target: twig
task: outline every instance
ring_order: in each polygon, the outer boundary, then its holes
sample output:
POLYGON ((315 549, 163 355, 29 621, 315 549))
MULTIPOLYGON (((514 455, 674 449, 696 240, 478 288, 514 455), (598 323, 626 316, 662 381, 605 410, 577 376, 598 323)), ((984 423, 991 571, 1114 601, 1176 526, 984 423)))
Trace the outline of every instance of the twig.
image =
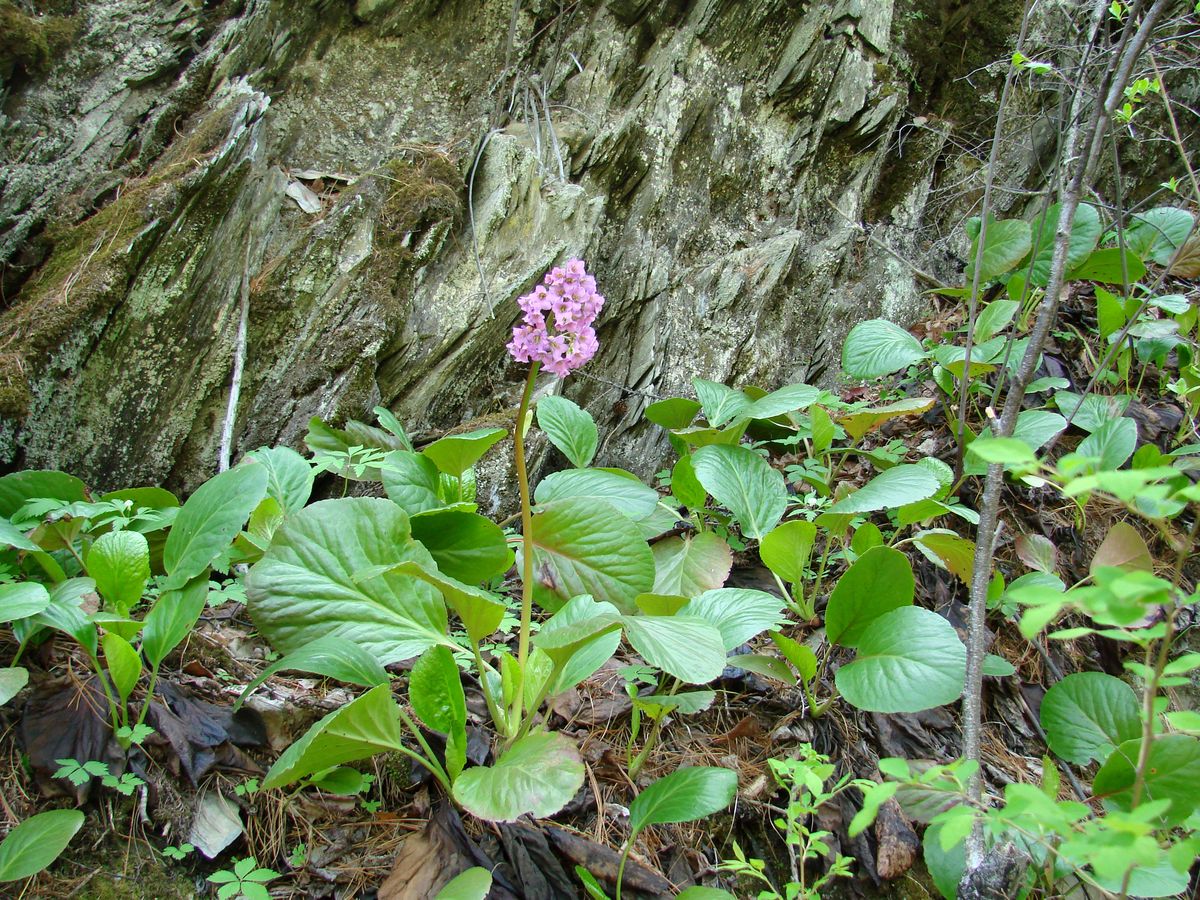
POLYGON ((244 252, 243 271, 240 288, 240 307, 230 387, 226 412, 222 430, 218 456, 218 472, 229 470, 230 464, 231 446, 243 373, 246 349, 250 285, 249 266, 250 247, 248 242, 244 252))

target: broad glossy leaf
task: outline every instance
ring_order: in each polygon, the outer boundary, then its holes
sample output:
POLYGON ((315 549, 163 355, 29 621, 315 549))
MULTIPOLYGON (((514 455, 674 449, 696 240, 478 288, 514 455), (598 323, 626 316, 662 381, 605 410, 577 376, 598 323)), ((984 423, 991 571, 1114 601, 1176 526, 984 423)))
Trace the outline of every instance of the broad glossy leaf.
POLYGON ((914 536, 914 544, 923 555, 937 566, 946 570, 956 576, 966 585, 970 586, 976 548, 975 542, 943 529, 937 529, 920 532, 914 536))
POLYGON ((440 508, 444 505, 438 493, 440 477, 437 465, 427 457, 411 451, 399 450, 390 453, 385 457, 381 466, 381 478, 388 497, 409 515, 440 508))
POLYGON ((957 842, 950 850, 943 850, 940 838, 941 825, 934 825, 927 829, 922 845, 925 863, 936 888, 945 900, 956 900, 958 886, 966 867, 965 841, 957 842))
POLYGON ((32 621, 49 626, 69 635, 84 647, 92 657, 97 656, 99 647, 96 627, 81 607, 84 597, 95 590, 94 581, 90 578, 77 577, 60 582, 51 588, 49 603, 32 621))
POLYGON ((22 690, 28 682, 29 675, 28 670, 23 667, 0 668, 0 705, 6 704, 22 690))
POLYGON ((722 811, 732 802, 736 793, 738 780, 735 771, 718 767, 695 766, 680 768, 650 785, 636 797, 629 807, 631 832, 637 833, 649 826, 693 821, 722 811))
POLYGON ((266 494, 268 473, 264 466, 249 464, 235 467, 217 475, 199 487, 181 508, 169 533, 163 551, 163 564, 170 577, 167 588, 177 588, 206 570, 214 560, 230 546, 251 514, 266 494))
MULTIPOLYGON (((1186 735, 1158 735, 1153 740, 1145 769, 1144 786, 1140 802, 1144 803, 1168 799, 1172 803, 1160 819, 1164 826, 1176 826, 1192 815, 1200 801, 1200 740, 1186 735)), ((1141 743, 1141 738, 1122 743, 1113 750, 1097 773, 1093 783, 1093 795, 1121 810, 1130 810, 1136 769, 1141 743)))
POLYGON ((896 401, 880 406, 851 411, 843 414, 838 418, 838 422, 852 439, 856 441, 872 430, 893 419, 922 413, 931 408, 934 402, 932 398, 914 397, 896 401))
POLYGON ((325 792, 341 796, 355 796, 364 789, 364 775, 356 770, 346 766, 338 766, 321 773, 316 773, 309 782, 325 792))
MULTIPOLYGON (((506 609, 504 602, 497 596, 483 589, 456 580, 437 571, 435 567, 413 560, 388 567, 388 571, 406 574, 424 581, 438 590, 445 601, 459 617, 472 641, 478 643, 498 629, 506 609)), ((365 573, 360 573, 356 578, 361 581, 365 573)))
POLYGON ((764 564, 784 581, 790 583, 798 583, 803 581, 805 571, 816 540, 817 530, 813 523, 802 520, 793 520, 779 524, 760 540, 759 554, 764 564))
POLYGON ((809 682, 815 677, 818 666, 818 661, 816 655, 810 647, 777 631, 770 634, 772 642, 777 646, 784 656, 796 669, 802 681, 809 682))
POLYGON ((260 685, 276 673, 282 671, 294 671, 317 674, 343 682, 371 688, 388 682, 388 675, 375 657, 354 643, 340 637, 327 637, 318 639, 279 659, 264 669, 242 692, 235 704, 235 709, 260 685))
MULTIPOLYGON (((1129 879, 1126 892, 1127 896, 1141 898, 1174 897, 1185 896, 1190 880, 1186 871, 1181 873, 1164 857, 1154 866, 1139 865, 1134 868, 1129 879)), ((1114 896, 1120 895, 1124 880, 1124 875, 1112 878, 1105 878, 1096 874, 1096 881, 1114 896)))
POLYGON ((1136 448, 1138 435, 1135 421, 1130 418, 1120 417, 1109 421, 1099 426, 1078 445, 1077 451, 1080 455, 1098 458, 1100 470, 1116 470, 1128 460, 1136 448))
POLYGON ((7 519, 0 518, 0 549, 6 546, 19 550, 36 552, 41 549, 35 542, 22 531, 17 528, 7 519))
POLYGON ((93 543, 86 556, 87 572, 96 582, 97 589, 108 605, 119 612, 126 613, 141 599, 151 573, 149 545, 145 537, 137 532, 122 530, 103 534, 93 543))
POLYGON ((435 896, 433 900, 485 900, 490 892, 493 881, 491 872, 487 869, 479 866, 475 866, 459 874, 444 885, 435 896))
POLYGON ((250 615, 261 633, 281 652, 289 653, 320 637, 335 635, 356 642, 384 664, 417 656, 431 645, 448 642, 446 608, 436 589, 404 573, 382 571, 365 580, 356 580, 356 574, 410 560, 434 569, 433 560, 423 546, 411 539, 407 515, 392 502, 373 498, 348 498, 314 503, 289 519, 276 534, 271 547, 245 578, 250 615))
POLYGON ((822 393, 821 389, 807 384, 800 383, 787 385, 754 400, 746 411, 745 415, 755 419, 768 419, 789 413, 805 410, 819 399, 822 393))
POLYGON ((1050 747, 1061 758, 1077 765, 1086 765, 1093 760, 1103 761, 1115 746, 1138 737, 1141 732, 1138 699, 1129 685, 1115 677, 1097 672, 1069 674, 1046 691, 1040 710, 1040 719, 1050 747))
POLYGON ((870 624, 889 611, 912 604, 915 586, 911 565, 905 555, 899 551, 888 547, 876 547, 867 551, 846 570, 831 593, 825 615, 827 635, 831 642, 853 647, 857 645, 864 632, 870 624))
POLYGON ((685 398, 670 398, 650 404, 646 409, 644 415, 646 419, 667 429, 674 430, 685 428, 691 425, 701 408, 700 402, 685 398))
POLYGON ((884 319, 873 319, 858 324, 851 329, 844 344, 842 354, 842 368, 849 377, 860 379, 872 379, 897 372, 925 358, 926 354, 919 341, 906 331, 893 323, 884 319))
POLYGON ((691 715, 708 709, 716 698, 716 692, 709 690, 680 692, 672 694, 653 694, 634 698, 633 702, 635 706, 655 718, 659 718, 671 712, 677 712, 682 715, 691 715))
POLYGON ((118 490, 106 493, 99 497, 99 501, 127 501, 132 504, 134 509, 145 508, 160 510, 178 508, 180 503, 177 497, 168 490, 158 487, 141 487, 118 490))
MULTIPOLYGON (((980 285, 984 284, 1011 270, 1030 253, 1032 241, 1030 224, 1022 220, 992 220, 988 223, 978 275, 980 285)), ((965 277, 968 282, 974 281, 978 242, 978 236, 972 243, 965 272, 965 277)))
POLYGON ((533 638, 533 644, 555 659, 556 671, 547 693, 553 695, 567 690, 594 674, 613 656, 619 646, 621 637, 619 612, 612 604, 598 602, 585 595, 572 599, 548 620, 533 638))
POLYGON ((371 757, 376 754, 395 750, 402 745, 403 734, 396 705, 387 684, 376 687, 319 720, 304 735, 281 754, 263 779, 261 785, 262 790, 285 786, 310 775, 341 764, 371 757))
POLYGON ((865 522, 856 528, 851 541, 851 551, 860 556, 872 548, 884 545, 883 535, 879 528, 871 522, 865 522))
POLYGON ((1125 246, 1143 260, 1152 260, 1159 265, 1168 265, 1175 250, 1187 238, 1194 221, 1193 216, 1185 210, 1172 207, 1159 207, 1133 217, 1124 235, 1125 246))
POLYGON ((112 632, 106 632, 101 639, 106 668, 122 703, 126 701, 135 688, 140 677, 142 667, 140 657, 127 640, 112 632))
POLYGON ((59 856, 84 823, 85 817, 82 812, 72 809, 58 809, 35 814, 14 827, 0 844, 0 882, 10 882, 29 877, 45 869, 59 856))
POLYGON ((692 600, 677 613, 682 616, 693 616, 708 622, 717 628, 721 636, 725 651, 732 651, 764 631, 774 629, 786 621, 783 612, 783 603, 778 597, 759 590, 736 588, 724 588, 706 591, 692 600))
POLYGON ((452 782, 465 767, 467 746, 466 723, 466 702, 459 671, 451 650, 444 646, 434 646, 424 652, 411 669, 409 687, 409 699, 415 713, 426 726, 446 735, 446 759, 447 771, 452 782))
POLYGON ((1015 541, 1015 550, 1019 559, 1032 569, 1052 574, 1057 571, 1057 551, 1055 545, 1045 536, 1038 534, 1020 534, 1015 541))
POLYGON ((453 784, 454 798, 469 812, 486 821, 514 821, 523 814, 539 817, 549 816, 563 808, 574 796, 583 783, 585 771, 577 749, 570 739, 559 733, 536 732, 519 739, 490 767, 478 766, 465 770, 453 784))
POLYGON ((1084 259, 1076 268, 1069 271, 1067 275, 1067 281, 1090 281, 1116 285, 1123 285, 1125 277, 1131 285, 1139 280, 1146 274, 1146 267, 1140 258, 1130 250, 1126 249, 1123 254, 1121 250, 1115 247, 1095 250, 1084 259))
POLYGON ((710 426, 717 428, 735 419, 745 418, 752 402, 743 392, 719 383, 700 378, 693 378, 693 384, 706 418, 710 426))
POLYGON ((542 505, 565 499, 606 502, 634 521, 650 516, 658 504, 657 492, 633 477, 602 469, 584 469, 580 468, 553 473, 542 480, 535 489, 534 498, 537 504, 542 505))
POLYGON ((651 547, 656 573, 653 591, 660 594, 671 594, 693 597, 705 591, 721 587, 727 579, 732 566, 732 552, 728 544, 715 533, 706 532, 692 536, 677 536, 658 541, 651 547))
POLYGON ((901 464, 882 472, 858 490, 832 505, 828 511, 836 514, 869 512, 897 507, 932 497, 937 493, 940 487, 938 480, 927 468, 913 464, 901 464))
MULTIPOLYGON (((1043 216, 1039 216, 1033 224, 1036 234, 1028 270, 1030 282, 1038 286, 1047 286, 1055 245, 1055 236, 1062 205, 1055 203, 1048 208, 1043 216)), ((1068 272, 1082 264, 1094 250, 1102 232, 1098 211, 1091 204, 1082 203, 1077 207, 1070 231, 1066 268, 1068 272)))
POLYGON ((1007 677, 1016 673, 1016 668, 1003 657, 993 654, 986 654, 982 664, 982 674, 997 677, 1007 677))
POLYGON ((26 618, 42 612, 50 604, 50 594, 44 585, 36 582, 18 582, 0 585, 0 622, 8 622, 26 618))
POLYGON ((460 477, 464 471, 471 467, 492 447, 507 435, 507 431, 500 428, 485 428, 466 433, 446 436, 423 448, 421 454, 434 462, 439 470, 454 477, 460 477))
POLYGON ((694 684, 705 684, 719 677, 724 668, 726 653, 721 633, 717 627, 700 618, 681 614, 673 616, 624 616, 626 638, 647 664, 654 666, 687 683, 694 684))
POLYGON ((590 465, 595 455, 598 444, 598 431, 592 416, 572 401, 564 397, 552 395, 539 399, 536 409, 538 426, 554 446, 558 448, 576 468, 582 469, 590 465))
POLYGON ((75 477, 56 470, 26 470, 13 473, 0 477, 0 517, 9 518, 29 499, 38 498, 47 498, 60 500, 66 503, 86 500, 86 490, 82 481, 75 477))
POLYGON ((783 660, 777 657, 757 654, 741 654, 729 656, 726 661, 728 666, 739 668, 792 685, 797 683, 796 677, 783 660))
POLYGON ((707 499, 707 493, 696 477, 690 454, 683 454, 672 469, 671 482, 671 492, 680 503, 692 510, 702 510, 705 506, 707 499))
POLYGON ((951 624, 940 616, 922 608, 909 606, 893 610, 874 620, 860 635, 856 660, 838 669, 834 679, 843 698, 859 709, 876 712, 915 712, 953 702, 962 694, 966 668, 966 650, 951 624))
POLYGON ((426 548, 437 564, 439 570, 450 577, 469 584, 478 584, 506 571, 511 563, 510 553, 502 530, 490 520, 473 512, 456 509, 437 509, 410 516, 411 535, 426 548))
POLYGON ((1025 410, 1019 413, 1012 437, 1023 441, 1036 451, 1064 430, 1066 426, 1066 419, 1059 414, 1044 410, 1025 410))
POLYGON ((697 450, 692 456, 692 464, 698 479, 708 493, 732 513, 746 537, 761 538, 778 523, 786 507, 787 491, 783 476, 758 454, 742 446, 710 445, 697 450))
POLYGON ((635 597, 635 602, 639 610, 646 615, 657 616, 672 616, 679 612, 690 601, 690 597, 680 594, 644 593, 635 597))
MULTIPOLYGON (((1020 305, 1017 300, 999 299, 993 301, 986 306, 976 319, 974 341, 978 344, 984 343, 1005 329, 1012 320, 1020 305)), ((979 357, 973 351, 972 356, 973 363, 979 357)))
POLYGON ((1108 396, 1092 394, 1085 395, 1080 406, 1080 395, 1069 391, 1059 390, 1054 393, 1054 402, 1064 417, 1070 417, 1074 412, 1073 425, 1087 432, 1092 432, 1111 420, 1121 417, 1130 403, 1131 397, 1127 395, 1108 396), (1074 411, 1079 406, 1078 412, 1074 411))
POLYGON ((535 553, 535 598, 543 608, 553 611, 575 595, 589 594, 598 600, 611 602, 624 612, 632 612, 637 594, 652 590, 655 575, 654 560, 650 549, 633 522, 607 503, 568 499, 549 504, 532 519, 535 553))
POLYGON ((1114 523, 1092 559, 1089 569, 1094 575, 1096 569, 1107 567, 1116 567, 1132 571, 1154 572, 1153 560, 1146 542, 1137 529, 1127 522, 1119 521, 1114 523))
POLYGON ((208 593, 208 575, 204 572, 179 589, 163 591, 145 618, 142 639, 142 650, 151 668, 157 668, 174 648, 188 636, 206 606, 208 593))
POLYGON ((267 495, 274 498, 285 515, 295 513, 305 506, 310 498, 314 476, 312 467, 300 454, 288 447, 260 448, 247 454, 247 458, 263 466, 268 471, 267 495))

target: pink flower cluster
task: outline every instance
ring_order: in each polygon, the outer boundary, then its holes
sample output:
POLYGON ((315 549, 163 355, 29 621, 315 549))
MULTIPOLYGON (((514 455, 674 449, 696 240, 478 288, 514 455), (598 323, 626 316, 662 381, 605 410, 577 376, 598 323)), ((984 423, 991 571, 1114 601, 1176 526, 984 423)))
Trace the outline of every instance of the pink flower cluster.
POLYGON ((519 298, 518 302, 524 314, 523 323, 513 328, 513 340, 506 347, 518 362, 540 362, 548 371, 563 377, 592 358, 599 346, 592 324, 606 300, 596 290, 595 278, 587 273, 584 261, 570 258, 564 266, 553 268, 533 291, 519 298))

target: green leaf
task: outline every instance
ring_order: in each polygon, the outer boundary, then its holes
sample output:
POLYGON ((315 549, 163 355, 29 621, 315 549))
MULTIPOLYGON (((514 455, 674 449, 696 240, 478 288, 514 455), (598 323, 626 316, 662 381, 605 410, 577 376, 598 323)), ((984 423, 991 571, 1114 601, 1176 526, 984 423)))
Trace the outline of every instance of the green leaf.
POLYGON ((650 515, 657 506, 658 496, 656 491, 635 478, 628 475, 602 469, 584 469, 580 468, 554 473, 544 478, 537 486, 534 496, 537 504, 542 505, 565 499, 575 499, 591 502, 599 501, 606 502, 633 520, 640 520, 650 515))
POLYGON ((0 844, 0 882, 9 882, 27 878, 47 868, 63 851, 86 820, 82 812, 72 809, 62 809, 43 812, 32 816, 15 826, 0 844))
POLYGON ((553 611, 569 598, 587 593, 599 600, 611 602, 624 612, 633 612, 636 594, 651 591, 655 574, 653 554, 633 522, 606 503, 567 499, 548 505, 532 519, 536 579, 534 587, 535 598, 543 608, 553 611))
POLYGON ((19 582, 15 583, 0 584, 0 622, 8 622, 26 618, 42 612, 50 604, 50 594, 42 584, 35 582, 19 582))
POLYGON ((1133 217, 1124 235, 1125 247, 1144 260, 1153 260, 1156 264, 1165 266, 1169 263, 1174 252, 1186 239, 1193 225, 1193 216, 1185 210, 1171 207, 1159 207, 1133 217))
POLYGON ((476 866, 461 873, 445 884, 435 896, 433 900, 485 900, 491 890, 493 879, 490 871, 482 867, 476 866))
POLYGON ((181 588, 162 592, 149 613, 145 616, 142 640, 142 649, 150 666, 157 669, 171 651, 188 636, 206 607, 209 587, 207 573, 202 573, 181 588))
POLYGON ((460 477, 464 471, 471 467, 492 447, 507 435, 507 431, 500 428, 485 428, 462 434, 446 436, 423 448, 421 454, 434 462, 439 470, 454 477, 460 477))
POLYGON ((1003 657, 993 654, 986 654, 982 666, 982 671, 984 675, 999 677, 1007 677, 1016 673, 1016 668, 1003 657))
POLYGON ((660 718, 670 712, 677 712, 682 715, 692 715, 708 709, 716 698, 716 692, 709 690, 701 691, 679 692, 672 694, 653 694, 634 698, 633 703, 639 708, 656 718, 660 718))
MULTIPOLYGON (((1111 420, 1121 417, 1130 403, 1131 397, 1127 395, 1108 396, 1092 394, 1084 395, 1082 404, 1072 420, 1072 424, 1085 431, 1092 432, 1111 420)), ((1063 390, 1057 390, 1054 396, 1055 405, 1064 416, 1071 416, 1080 400, 1081 395, 1063 390)))
POLYGON ((1099 568, 1115 567, 1130 571, 1141 571, 1153 573, 1154 569, 1153 559, 1146 543, 1135 527, 1124 521, 1117 521, 1112 526, 1096 552, 1089 566, 1089 572, 1094 575, 1099 568))
POLYGON ((0 517, 9 518, 29 499, 40 498, 56 499, 67 503, 87 500, 86 490, 82 481, 75 477, 56 470, 24 470, 0 477, 0 517))
POLYGON ((658 541, 651 547, 656 573, 653 589, 655 593, 680 595, 690 598, 709 590, 722 587, 732 567, 732 552, 728 544, 715 533, 705 532, 692 536, 677 536, 658 541))
POLYGON ((809 682, 815 677, 818 665, 817 657, 811 648, 779 632, 772 632, 770 636, 773 642, 796 669, 802 681, 809 682))
MULTIPOLYGON (((1141 898, 1174 897, 1185 896, 1190 882, 1187 871, 1180 872, 1164 857, 1154 866, 1138 865, 1132 871, 1126 890, 1126 896, 1141 898)), ((1120 895, 1124 879, 1123 875, 1112 878, 1105 878, 1096 873, 1096 881, 1114 896, 1120 895)))
POLYGON ((264 669, 242 692, 235 704, 235 710, 260 685, 277 672, 284 671, 295 671, 317 674, 343 682, 371 688, 388 682, 388 675, 376 658, 353 642, 337 637, 327 637, 318 639, 279 659, 264 669))
POLYGON ((922 413, 931 408, 934 402, 932 398, 914 397, 896 401, 880 406, 850 411, 842 415, 838 420, 852 440, 856 441, 872 430, 893 419, 922 413))
POLYGON ((822 393, 821 389, 807 384, 799 383, 784 386, 753 401, 745 412, 746 417, 757 419, 768 419, 806 409, 819 399, 822 393))
POLYGON ((1026 467, 1036 464, 1037 460, 1036 454, 1025 441, 1015 437, 994 437, 984 434, 972 441, 967 449, 969 454, 985 464, 999 464, 1009 466, 1026 467))
POLYGON ((943 850, 940 836, 941 824, 929 826, 922 842, 924 859, 928 870, 938 891, 945 900, 956 900, 958 886, 965 871, 966 865, 965 840, 957 842, 950 850, 943 850))
POLYGON ((859 379, 871 379, 891 374, 904 369, 927 356, 919 341, 906 331, 893 323, 884 319, 874 319, 860 323, 852 328, 845 341, 842 353, 842 368, 849 377, 859 379))
POLYGON ((719 677, 725 666, 726 653, 721 633, 715 626, 699 617, 679 615, 671 616, 624 616, 626 638, 647 664, 654 666, 683 681, 692 684, 705 684, 719 677))
POLYGON ((1065 429, 1066 421, 1064 417, 1056 413, 1043 410, 1025 410, 1019 413, 1012 437, 1023 441, 1036 451, 1065 429))
POLYGON ((976 547, 974 542, 947 530, 935 529, 920 532, 914 536, 913 543, 924 556, 936 565, 954 574, 966 585, 970 586, 973 570, 976 547))
POLYGON ((555 660, 556 672, 547 693, 552 696, 575 686, 599 670, 616 653, 621 637, 620 627, 621 617, 613 604, 596 602, 589 596, 583 595, 572 599, 548 620, 533 638, 533 644, 555 660))
POLYGON ((812 437, 812 448, 815 455, 819 456, 829 449, 836 434, 836 428, 829 413, 822 406, 814 406, 810 410, 812 437))
POLYGON ((871 622, 859 638, 857 659, 837 670, 835 677, 836 686, 844 698, 859 709, 876 712, 915 712, 953 702, 962 692, 965 678, 966 650, 954 629, 945 619, 923 608, 908 606, 892 610, 871 622))
POLYGON ((752 402, 744 393, 719 383, 700 378, 694 378, 692 383, 695 389, 705 416, 710 426, 717 428, 735 419, 745 418, 752 402))
MULTIPOLYGON (((1016 300, 1000 299, 993 301, 986 306, 976 319, 974 341, 977 345, 985 342, 1005 329, 1012 320, 1020 305, 1016 300)), ((977 355, 973 351, 972 358, 973 362, 977 359, 977 355)))
POLYGON ((314 476, 312 467, 299 453, 288 447, 260 448, 247 454, 247 458, 263 466, 268 472, 267 495, 275 499, 285 514, 292 514, 301 510, 310 498, 314 476))
POLYGON ((412 536, 428 550, 440 571, 457 580, 471 584, 478 584, 506 571, 512 562, 503 531, 492 521, 473 512, 457 509, 437 509, 409 516, 412 536))
POLYGON ((1105 422, 1099 426, 1078 445, 1077 451, 1080 455, 1099 458, 1099 468, 1106 470, 1118 469, 1122 465, 1132 456, 1137 444, 1137 427, 1135 421, 1130 418, 1121 417, 1105 422))
POLYGON ((28 670, 22 667, 10 667, 8 668, 0 668, 0 705, 6 704, 22 690, 28 682, 29 676, 28 670))
POLYGON ((742 669, 792 685, 796 684, 797 680, 785 662, 777 657, 757 654, 741 654, 728 657, 726 661, 727 665, 742 669))
POLYGON ((678 612, 679 616, 691 616, 704 620, 718 629, 726 652, 732 651, 764 631, 771 630, 786 622, 783 612, 783 603, 778 597, 759 590, 736 588, 723 588, 706 591, 693 599, 678 612))
POLYGON ((734 895, 722 889, 709 887, 700 885, 694 885, 684 889, 677 897, 676 900, 737 900, 734 895))
POLYGON ((906 556, 898 550, 882 546, 870 549, 851 565, 840 578, 829 599, 825 615, 827 635, 831 642, 851 647, 856 646, 869 625, 887 612, 912 604, 915 587, 911 566, 906 556))
MULTIPOLYGON (((1200 801, 1200 740, 1186 735, 1159 735, 1153 739, 1145 768, 1144 787, 1140 800, 1143 804, 1161 800, 1171 800, 1170 806, 1160 818, 1161 824, 1167 827, 1178 825, 1191 815, 1200 801)), ((1093 783, 1093 795, 1104 800, 1106 804, 1125 811, 1130 810, 1137 763, 1142 742, 1140 738, 1122 743, 1113 750, 1097 773, 1093 783)))
MULTIPOLYGON (((413 560, 389 566, 386 570, 408 575, 426 582, 441 592, 443 599, 459 617, 472 642, 478 643, 498 629, 507 607, 499 597, 478 587, 460 582, 437 571, 435 567, 413 560)), ((360 573, 355 579, 361 581, 364 573, 360 573)))
MULTIPOLYGON (((980 284, 986 284, 1012 269, 1030 253, 1032 240, 1029 222, 1014 220, 992 220, 988 223, 984 246, 978 274, 980 284)), ((974 281, 978 242, 978 237, 972 242, 964 277, 969 283, 974 281)))
POLYGON ((598 446, 598 431, 592 416, 568 398, 552 395, 539 399, 536 409, 538 427, 544 432, 551 443, 561 451, 576 468, 583 469, 591 464, 598 446))
POLYGON ((429 648, 417 661, 410 672, 409 699, 415 713, 427 727, 446 735, 446 760, 447 770, 452 782, 465 767, 467 746, 466 725, 466 702, 458 668, 451 650, 443 645, 429 648))
POLYGON ((646 409, 644 415, 646 419, 669 430, 674 430, 686 428, 691 425, 701 408, 700 403, 687 398, 670 398, 650 404, 646 409))
POLYGON ((1062 759, 1078 765, 1086 765, 1093 760, 1104 761, 1115 746, 1140 736, 1139 702, 1132 689, 1120 679, 1099 672, 1085 672, 1068 675, 1048 689, 1041 704, 1040 719, 1049 747, 1062 759))
POLYGON ((1146 267, 1136 254, 1127 249, 1124 253, 1118 248, 1106 248, 1093 251, 1075 268, 1069 271, 1066 277, 1067 281, 1090 281, 1118 285, 1123 284, 1126 276, 1130 285, 1138 281, 1146 274, 1146 267))
POLYGON ((697 477, 707 492, 732 513, 746 537, 760 538, 767 534, 779 521, 786 507, 787 489, 783 476, 759 455, 742 446, 709 445, 698 450, 692 456, 692 463, 697 477))
POLYGON ((140 657, 128 641, 112 632, 106 632, 101 639, 106 666, 111 680, 119 695, 121 702, 124 703, 135 688, 140 677, 142 667, 140 657))
POLYGON ((536 817, 549 816, 563 808, 574 796, 583 783, 585 771, 576 747, 570 739, 559 733, 535 732, 520 739, 510 746, 491 767, 478 766, 465 770, 454 783, 453 796, 465 810, 486 821, 507 822, 526 814, 536 817))
POLYGON ((41 549, 37 544, 22 531, 15 527, 9 520, 0 518, 0 549, 6 546, 19 550, 37 552, 41 549))
MULTIPOLYGON (((1045 287, 1048 283, 1061 208, 1060 204, 1055 203, 1049 206, 1044 215, 1034 224, 1038 231, 1028 269, 1030 281, 1033 285, 1045 287)), ((1077 208, 1070 230, 1066 267, 1068 272, 1081 265, 1094 250, 1102 232, 1102 227, 1097 210, 1089 204, 1081 203, 1077 208)))
POLYGON ((831 506, 829 513, 862 513, 897 507, 932 497, 938 492, 940 486, 938 480, 927 468, 914 464, 902 464, 886 470, 857 490, 831 506))
POLYGON ((816 540, 817 530, 813 523, 802 520, 793 520, 779 524, 761 539, 759 553, 764 564, 784 581, 793 584, 802 582, 816 540))
POLYGON ((694 510, 702 510, 705 506, 708 495, 696 477, 690 454, 684 454, 676 463, 672 470, 671 481, 671 492, 678 501, 689 509, 694 510))
POLYGON ((100 502, 118 501, 131 503, 133 509, 145 508, 159 510, 178 508, 180 503, 177 497, 169 491, 159 487, 140 487, 119 490, 105 493, 99 497, 100 502))
POLYGON ((94 581, 90 578, 76 577, 55 584, 50 591, 50 602, 32 621, 49 626, 69 635, 88 651, 90 656, 95 657, 99 651, 96 627, 81 607, 84 597, 95 590, 94 581))
POLYGON ((402 746, 403 735, 397 710, 388 685, 381 684, 319 720, 278 758, 261 782, 261 790, 285 786, 303 778, 341 764, 367 758, 379 753, 396 750, 402 746))
POLYGON ((254 565, 245 581, 251 617, 262 635, 281 652, 289 653, 320 637, 335 635, 357 643, 384 664, 417 656, 430 646, 448 641, 446 608, 436 589, 408 575, 383 570, 360 583, 355 574, 408 561, 433 568, 433 561, 424 547, 411 538, 407 515, 392 502, 373 498, 348 498, 316 502, 291 518, 281 527, 264 557, 254 565))
POLYGON ((722 811, 732 802, 737 790, 738 779, 734 771, 718 767, 694 766, 678 769, 653 783, 638 795, 630 805, 629 810, 631 831, 635 834, 649 826, 693 821, 722 811))
POLYGON ((341 796, 353 796, 358 794, 364 789, 364 775, 351 767, 338 766, 321 773, 317 773, 311 780, 311 784, 319 787, 322 791, 341 796))
POLYGON ((108 605, 125 615, 141 598, 151 573, 149 544, 144 536, 134 531, 122 530, 103 534, 93 543, 86 556, 87 573, 96 581, 97 589, 108 605))
POLYGON ((178 588, 207 569, 213 561, 230 546, 255 508, 267 493, 268 472, 262 465, 238 465, 216 476, 200 486, 181 508, 169 533, 163 551, 163 565, 169 576, 167 588, 178 588))
POLYGON ((388 497, 409 515, 440 508, 444 505, 438 493, 440 479, 437 465, 429 458, 411 451, 398 450, 390 453, 383 459, 381 467, 381 478, 388 497))

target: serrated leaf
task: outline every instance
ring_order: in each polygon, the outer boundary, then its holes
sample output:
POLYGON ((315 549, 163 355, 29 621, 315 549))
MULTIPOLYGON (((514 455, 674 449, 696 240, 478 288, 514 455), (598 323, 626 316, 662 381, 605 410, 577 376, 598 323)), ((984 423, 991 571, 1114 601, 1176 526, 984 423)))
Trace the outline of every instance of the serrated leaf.
POLYGON ((538 427, 542 430, 553 445, 561 451, 576 468, 583 469, 590 465, 595 455, 598 444, 598 430, 592 416, 572 401, 564 397, 551 395, 538 400, 536 411, 538 427))
POLYGON ((467 811, 486 821, 507 822, 526 814, 536 817, 549 816, 563 808, 574 796, 583 783, 585 771, 576 747, 564 734, 542 732, 527 735, 510 746, 491 767, 478 766, 465 770, 454 783, 453 796, 467 811))
POLYGON ((884 319, 874 319, 860 323, 852 328, 845 341, 842 353, 842 368, 849 377, 860 379, 872 379, 897 372, 925 358, 926 354, 919 341, 906 331, 893 323, 884 319))

